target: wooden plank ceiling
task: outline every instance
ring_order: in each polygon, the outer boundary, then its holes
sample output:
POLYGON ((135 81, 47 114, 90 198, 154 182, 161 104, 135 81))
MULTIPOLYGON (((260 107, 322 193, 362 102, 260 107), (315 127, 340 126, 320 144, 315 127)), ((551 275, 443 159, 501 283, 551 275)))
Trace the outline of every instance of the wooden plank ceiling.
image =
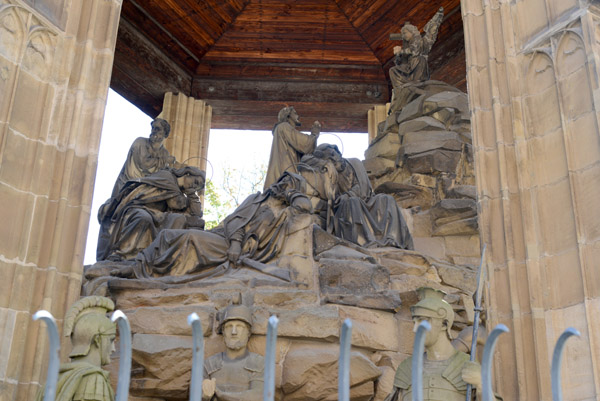
POLYGON ((367 110, 375 104, 383 104, 389 101, 391 90, 387 72, 393 64, 393 47, 401 43, 389 39, 389 33, 399 32, 404 22, 409 21, 421 29, 441 5, 446 15, 430 57, 433 78, 443 80, 466 91, 464 42, 459 0, 128 0, 124 0, 116 47, 111 87, 152 117, 161 111, 163 94, 168 91, 177 92, 205 100, 213 107, 213 128, 271 129, 280 107, 294 104, 307 128, 314 119, 321 120, 326 131, 345 132, 367 132, 367 110))

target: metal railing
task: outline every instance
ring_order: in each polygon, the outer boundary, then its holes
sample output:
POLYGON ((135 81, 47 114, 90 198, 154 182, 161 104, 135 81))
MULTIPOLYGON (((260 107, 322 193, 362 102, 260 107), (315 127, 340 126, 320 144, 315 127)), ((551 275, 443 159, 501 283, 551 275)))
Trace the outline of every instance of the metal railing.
MULTIPOLYGON (((120 351, 119 374, 116 396, 116 401, 126 401, 128 397, 131 369, 131 332, 128 319, 122 311, 116 310, 110 319, 118 325, 120 337, 120 351)), ((54 401, 58 377, 60 341, 55 320, 49 312, 41 310, 32 316, 34 320, 42 320, 46 322, 49 339, 49 360, 45 390, 44 401, 54 401)), ((188 324, 192 327, 193 341, 193 350, 189 400, 198 401, 202 400, 202 390, 204 351, 204 339, 201 321, 196 313, 188 315, 188 324)), ((352 323, 350 319, 346 319, 341 327, 340 344, 340 353, 338 363, 338 401, 350 401, 350 368, 352 323)), ((275 363, 278 320, 277 316, 271 316, 268 321, 265 357, 263 401, 273 401, 275 394, 275 363)), ((412 401, 423 401, 423 369, 425 336, 432 326, 426 321, 422 321, 417 327, 413 348, 412 373, 412 401)), ((492 387, 491 372, 494 350, 500 335, 509 331, 505 325, 499 324, 491 331, 484 348, 481 370, 482 384, 482 401, 493 401, 495 398, 492 387)), ((567 339, 572 336, 581 336, 575 328, 568 328, 560 336, 554 349, 551 370, 553 401, 563 401, 560 376, 562 357, 567 339)))

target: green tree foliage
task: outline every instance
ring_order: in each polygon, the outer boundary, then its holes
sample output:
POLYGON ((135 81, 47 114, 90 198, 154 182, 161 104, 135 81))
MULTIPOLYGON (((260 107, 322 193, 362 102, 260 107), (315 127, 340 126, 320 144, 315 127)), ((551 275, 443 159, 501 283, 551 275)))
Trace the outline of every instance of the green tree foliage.
POLYGON ((251 194, 260 191, 262 191, 266 174, 266 166, 263 164, 251 166, 241 171, 237 169, 225 165, 222 169, 222 175, 215 185, 215 180, 209 180, 206 185, 204 200, 204 218, 206 222, 205 229, 210 229, 216 227, 224 218, 230 214, 251 194))

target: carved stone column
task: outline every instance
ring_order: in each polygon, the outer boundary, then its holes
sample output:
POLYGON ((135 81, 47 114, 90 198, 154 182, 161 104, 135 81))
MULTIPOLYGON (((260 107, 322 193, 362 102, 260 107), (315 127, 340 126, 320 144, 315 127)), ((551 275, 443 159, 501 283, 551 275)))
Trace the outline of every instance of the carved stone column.
POLYGON ((206 170, 207 166, 207 158, 212 112, 212 107, 206 104, 204 101, 180 94, 174 94, 168 91, 165 95, 162 111, 160 117, 168 121, 171 126, 171 132, 166 141, 165 146, 174 157, 180 162, 200 167, 201 169, 206 170))
POLYGON ((378 131, 378 124, 386 120, 387 114, 388 109, 390 104, 388 103, 385 105, 376 105, 368 111, 368 127, 369 143, 374 140, 377 135, 378 131))
POLYGON ((550 366, 552 350, 558 337, 567 326, 574 326, 582 332, 582 338, 570 340, 563 364, 563 386, 565 399, 598 399, 600 395, 600 239, 600 212, 597 204, 600 197, 600 134, 598 117, 600 112, 599 81, 600 32, 598 11, 587 3, 575 0, 540 0, 512 1, 462 0, 467 62, 467 74, 472 121, 482 241, 487 243, 489 326, 504 322, 512 330, 499 341, 495 365, 496 389, 506 399, 551 400, 550 366))
MULTIPOLYGON (((0 392, 2 400, 31 400, 45 378, 47 359, 47 337, 44 325, 31 319, 32 314, 40 308, 50 310, 62 327, 62 319, 69 305, 79 297, 84 250, 88 225, 101 128, 112 65, 121 0, 74 0, 66 1, 0 0, 0 206, 0 336, 0 392)), ((66 341, 62 351, 64 361, 69 351, 66 341)))

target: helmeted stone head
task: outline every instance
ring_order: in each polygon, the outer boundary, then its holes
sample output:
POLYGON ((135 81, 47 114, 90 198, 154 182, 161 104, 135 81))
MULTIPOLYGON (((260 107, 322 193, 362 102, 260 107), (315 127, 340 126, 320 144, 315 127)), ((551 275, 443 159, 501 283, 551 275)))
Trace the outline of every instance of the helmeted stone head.
POLYGON ((443 299, 446 294, 442 291, 427 287, 421 287, 417 289, 419 301, 410 308, 413 319, 423 317, 441 320, 446 326, 446 333, 451 340, 450 330, 454 321, 454 311, 451 305, 443 299))
POLYGON ((114 310, 114 305, 113 301, 105 297, 97 296, 89 296, 81 299, 74 303, 68 311, 64 321, 64 335, 71 338, 72 346, 72 352, 68 355, 72 358, 83 357, 89 354, 93 343, 100 349, 103 364, 110 362, 110 353, 112 349, 112 342, 116 334, 116 325, 107 317, 107 313, 114 310))

